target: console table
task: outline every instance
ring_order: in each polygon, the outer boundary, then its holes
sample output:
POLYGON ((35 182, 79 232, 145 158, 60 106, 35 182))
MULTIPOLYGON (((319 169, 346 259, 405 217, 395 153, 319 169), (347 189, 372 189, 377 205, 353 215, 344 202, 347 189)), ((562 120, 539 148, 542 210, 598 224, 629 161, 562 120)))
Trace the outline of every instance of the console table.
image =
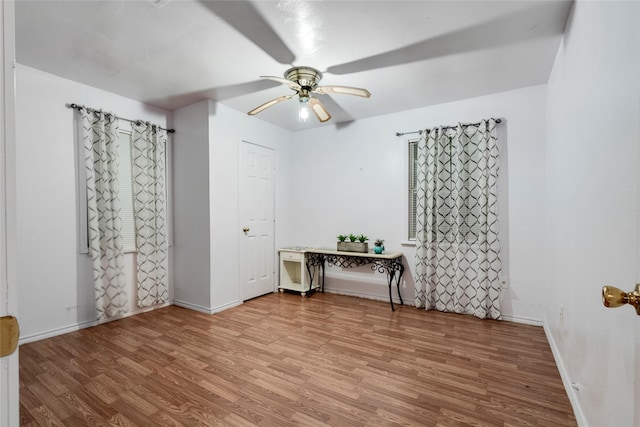
MULTIPOLYGON (((308 248, 296 250, 303 254, 304 260, 309 277, 309 283, 308 290, 310 291, 315 287, 313 281, 316 274, 319 270, 319 287, 321 292, 324 292, 325 272, 325 265, 331 265, 344 268, 353 268, 365 265, 371 264, 371 269, 380 273, 386 273, 389 290, 389 299, 392 311, 396 311, 392 299, 392 286, 395 281, 401 304, 403 304, 400 289, 400 284, 401 278, 404 272, 404 267, 402 261, 403 252, 391 252, 383 254, 350 252, 338 251, 328 249, 308 248)), ((307 294, 302 289, 303 295, 307 294)))

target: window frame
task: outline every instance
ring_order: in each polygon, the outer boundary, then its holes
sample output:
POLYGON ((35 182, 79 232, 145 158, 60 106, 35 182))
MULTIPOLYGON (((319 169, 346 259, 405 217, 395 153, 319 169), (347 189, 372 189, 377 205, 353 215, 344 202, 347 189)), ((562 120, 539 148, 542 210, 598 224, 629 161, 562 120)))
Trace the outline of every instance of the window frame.
MULTIPOLYGON (((407 210, 407 237, 409 243, 415 244, 417 240, 417 175, 418 173, 417 168, 418 146, 419 138, 407 138, 407 183, 406 187, 407 202, 406 206, 407 210)), ((463 198, 465 205, 461 207, 464 212, 463 216, 464 220, 462 227, 454 225, 453 230, 447 230, 447 232, 441 235, 442 240, 438 240, 435 234, 439 232, 435 227, 432 231, 434 234, 433 239, 436 243, 459 244, 475 244, 478 237, 478 232, 473 225, 468 224, 470 217, 475 206, 469 206, 470 194, 467 187, 467 196, 463 198)), ((468 179, 465 183, 468 188, 468 179)), ((464 146, 465 152, 468 147, 464 146)), ((458 209, 457 203, 455 208, 458 209)))
POLYGON ((118 129, 118 149, 120 162, 118 175, 119 189, 120 207, 122 227, 123 253, 137 253, 135 220, 135 211, 133 197, 133 183, 131 143, 132 135, 132 130, 118 129), (128 155, 128 166, 123 164, 123 154, 128 155), (127 178, 122 172, 128 169, 124 174, 128 174, 128 190, 127 189, 126 180, 122 178, 127 178), (129 196, 129 204, 124 200, 127 195, 129 196), (122 143, 126 143, 129 147, 123 148, 122 143), (124 214, 128 212, 128 219, 124 214))
MULTIPOLYGON (((87 194, 85 160, 84 147, 79 142, 76 146, 77 166, 77 181, 78 229, 78 253, 89 255, 89 249, 87 207, 87 194)), ((172 206, 172 189, 170 185, 172 172, 171 165, 171 139, 167 138, 167 145, 165 150, 166 162, 165 174, 166 204, 165 208, 167 213, 167 243, 170 248, 172 245, 172 211, 170 207, 172 206)), ((130 235, 133 239, 133 244, 130 240, 125 240, 123 235, 123 252, 126 254, 137 253, 134 210, 133 203, 133 183, 131 155, 129 155, 129 160, 131 192, 132 212, 131 218, 128 222, 128 228, 134 231, 130 235)), ((122 138, 125 134, 127 136, 129 145, 129 153, 131 153, 131 145, 132 129, 118 129, 118 149, 120 154, 122 138)), ((120 190, 122 189, 123 181, 119 179, 120 190)), ((125 227, 125 220, 123 217, 123 232, 125 227)), ((77 135, 80 135, 79 129, 77 135)))
POLYGON ((417 220, 417 213, 416 208, 417 200, 417 189, 416 185, 417 179, 417 169, 416 165, 417 159, 417 147, 419 138, 408 138, 406 143, 407 151, 407 184, 406 186, 407 202, 406 206, 407 210, 407 226, 406 235, 408 242, 415 243, 416 240, 417 228, 416 224, 417 220))

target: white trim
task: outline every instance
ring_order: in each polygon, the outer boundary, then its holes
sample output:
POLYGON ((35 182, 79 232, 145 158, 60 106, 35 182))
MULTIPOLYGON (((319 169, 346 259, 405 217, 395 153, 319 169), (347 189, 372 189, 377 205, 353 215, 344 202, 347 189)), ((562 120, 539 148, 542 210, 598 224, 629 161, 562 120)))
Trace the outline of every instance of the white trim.
POLYGON ((154 310, 167 307, 172 305, 172 303, 168 302, 166 303, 157 305, 150 307, 140 308, 119 316, 113 317, 108 319, 87 321, 63 327, 53 329, 21 337, 19 341, 19 345, 25 344, 57 336, 87 328, 107 323, 154 310))
MULTIPOLYGON (((388 295, 374 294, 371 293, 325 287, 325 292, 340 295, 351 296, 374 300, 389 302, 388 295)), ((541 320, 519 316, 507 315, 503 315, 501 320, 515 323, 536 326, 543 326, 544 322, 541 320)), ((404 306, 415 306, 415 301, 412 299, 407 301, 407 298, 403 298, 404 306)), ((394 296, 392 297, 393 303, 399 305, 400 301, 398 297, 394 296)), ((384 288, 388 291, 388 286, 384 288)), ((396 288, 394 283, 393 287, 396 288)))
POLYGON ((404 240, 406 241, 401 241, 400 244, 402 246, 411 246, 415 247, 416 245, 416 241, 414 240, 404 240))
POLYGON ((243 301, 237 300, 212 308, 205 307, 200 305, 194 304, 187 302, 177 300, 179 301, 174 301, 174 305, 184 308, 200 312, 211 315, 225 310, 231 308, 241 305, 243 301))
MULTIPOLYGON (((0 6, 0 316, 13 315, 19 319, 18 306, 18 293, 16 273, 16 191, 16 94, 15 1, 1 1, 0 6)), ((0 427, 10 427, 19 425, 20 418, 19 397, 19 349, 12 354, 0 358, 0 427)))
POLYGON ((410 183, 409 178, 410 166, 409 168, 410 153, 409 146, 411 142, 416 141, 416 144, 422 135, 411 136, 403 137, 403 146, 404 172, 403 211, 405 224, 404 225, 404 232, 405 242, 409 241, 410 220, 409 203, 409 185, 410 183))
POLYGON ((174 305, 184 308, 200 312, 207 314, 213 314, 213 312, 210 308, 195 304, 190 303, 185 301, 175 300, 174 305))
POLYGON ((236 300, 228 303, 217 306, 213 308, 212 309, 212 314, 226 310, 240 305, 244 303, 240 300, 236 300))
POLYGON ((542 326, 544 325, 544 321, 537 319, 518 316, 512 315, 506 315, 502 314, 502 320, 520 324, 523 324, 535 326, 542 326))
POLYGON ((172 133, 167 133, 167 139, 165 147, 165 176, 166 216, 166 221, 167 243, 168 249, 173 246, 173 185, 173 169, 172 165, 173 159, 172 151, 173 153, 172 133))
POLYGON ((585 415, 580 404, 576 391, 571 385, 570 377, 559 351, 553 336, 546 323, 544 323, 543 328, 549 344, 557 367, 559 372, 566 392, 573 409, 573 410, 578 426, 583 427, 588 427, 585 415))

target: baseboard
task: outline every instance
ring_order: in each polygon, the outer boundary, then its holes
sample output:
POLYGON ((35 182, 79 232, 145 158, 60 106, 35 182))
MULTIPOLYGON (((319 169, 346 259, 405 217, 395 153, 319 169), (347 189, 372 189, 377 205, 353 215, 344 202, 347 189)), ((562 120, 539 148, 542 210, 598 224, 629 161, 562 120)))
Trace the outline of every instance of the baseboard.
POLYGON ((213 308, 213 313, 221 312, 222 311, 238 306, 242 304, 242 301, 238 300, 233 301, 213 308))
POLYGON ((214 312, 211 308, 179 300, 175 300, 174 305, 184 308, 200 312, 207 314, 213 314, 214 312))
MULTIPOLYGON (((340 289, 330 288, 325 288, 325 292, 341 295, 358 297, 368 299, 388 302, 389 300, 388 295, 373 294, 364 292, 352 291, 340 289)), ((414 301, 407 301, 403 299, 404 305, 414 306, 414 301)), ((396 297, 393 297, 392 300, 394 304, 400 304, 400 299, 396 297)))
POLYGON ((45 331, 21 337, 19 341, 19 345, 30 343, 64 334, 110 322, 162 308, 172 305, 172 301, 151 307, 139 308, 127 313, 114 317, 108 319, 87 321, 45 331))
POLYGON ((183 301, 177 300, 174 301, 174 305, 185 308, 200 312, 211 315, 242 304, 242 301, 238 300, 233 301, 222 305, 211 308, 198 305, 183 301))
POLYGON ((208 308, 201 306, 180 301, 169 302, 151 307, 139 308, 131 311, 122 315, 98 321, 94 320, 82 322, 33 334, 20 337, 19 341, 19 345, 30 343, 68 333, 91 327, 132 316, 173 305, 209 314, 213 314, 242 304, 242 302, 238 300, 212 308, 208 308))
MULTIPOLYGON (((341 295, 358 297, 368 299, 383 301, 389 302, 388 295, 374 294, 363 292, 332 288, 325 288, 325 292, 341 295)), ((503 314, 502 317, 504 321, 508 321, 516 323, 538 326, 543 326, 544 322, 538 319, 529 318, 520 316, 508 315, 503 314)), ((403 299, 404 305, 415 306, 415 301, 403 299)), ((400 299, 394 296, 392 299, 395 304, 400 304, 400 299)))
POLYGON ((571 403, 578 426, 583 427, 589 427, 577 396, 576 391, 571 385, 571 381, 569 375, 552 334, 548 328, 546 321, 543 325, 544 330, 552 352, 556 365, 558 369, 566 392, 571 403))
POLYGON ((502 320, 522 324, 537 326, 542 326, 545 324, 542 320, 524 317, 519 316, 509 315, 502 314, 502 320))

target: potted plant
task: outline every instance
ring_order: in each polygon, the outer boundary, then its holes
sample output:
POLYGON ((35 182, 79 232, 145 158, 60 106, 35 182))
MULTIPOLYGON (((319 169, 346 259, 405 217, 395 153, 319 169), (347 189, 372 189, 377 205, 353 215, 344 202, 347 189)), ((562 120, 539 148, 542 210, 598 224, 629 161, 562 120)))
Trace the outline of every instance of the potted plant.
POLYGON ((384 250, 384 240, 380 239, 376 239, 374 243, 374 252, 377 254, 382 254, 384 250))
POLYGON ((337 250, 347 252, 356 252, 367 253, 369 250, 367 241, 369 238, 363 234, 357 235, 352 233, 348 235, 338 235, 337 250))

